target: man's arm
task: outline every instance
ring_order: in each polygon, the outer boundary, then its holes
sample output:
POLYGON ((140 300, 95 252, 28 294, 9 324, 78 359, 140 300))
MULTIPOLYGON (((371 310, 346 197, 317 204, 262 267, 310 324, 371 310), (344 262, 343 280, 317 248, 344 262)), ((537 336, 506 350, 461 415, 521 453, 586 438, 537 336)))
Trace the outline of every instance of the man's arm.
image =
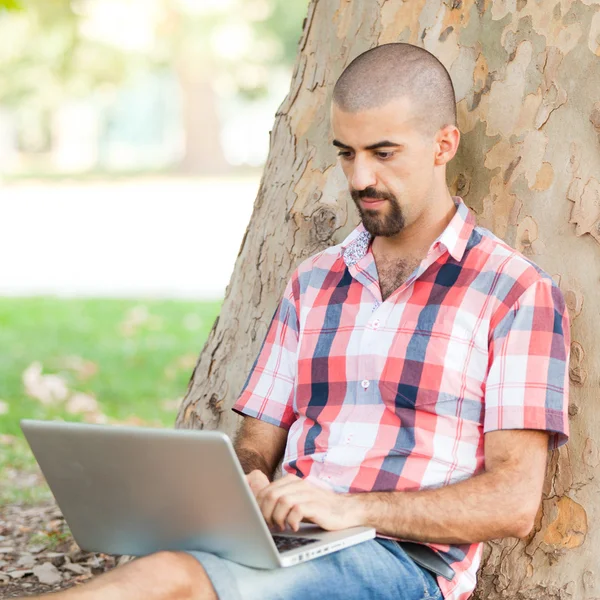
POLYGON ((539 507, 544 479, 548 449, 548 433, 540 431, 503 430, 485 433, 485 472, 479 475, 455 484, 431 490, 402 493, 371 493, 353 496, 357 503, 361 523, 375 527, 381 534, 421 541, 453 544, 470 543, 511 536, 524 537, 531 531, 539 507))
POLYGON ((287 437, 287 431, 283 428, 271 424, 258 419, 246 416, 236 437, 234 448, 244 471, 247 475, 256 470, 263 472, 270 482, 272 481, 275 470, 284 453, 287 437))
POLYGON ((454 544, 471 543, 509 536, 524 537, 531 531, 540 502, 547 458, 548 434, 542 431, 524 430, 503 430, 485 433, 485 472, 461 482, 430 490, 411 492, 375 492, 355 494, 340 494, 314 487, 304 480, 289 475, 257 492, 257 499, 268 524, 282 528, 288 523, 295 531, 302 520, 311 521, 326 529, 338 529, 361 525, 375 527, 380 534, 419 541, 454 544))

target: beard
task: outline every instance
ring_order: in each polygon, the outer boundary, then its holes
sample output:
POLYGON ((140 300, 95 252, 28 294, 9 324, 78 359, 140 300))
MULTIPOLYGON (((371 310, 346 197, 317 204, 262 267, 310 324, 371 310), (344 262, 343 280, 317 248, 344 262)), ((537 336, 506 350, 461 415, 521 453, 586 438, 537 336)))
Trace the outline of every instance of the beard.
POLYGON ((405 226, 405 219, 398 201, 396 197, 391 193, 379 192, 374 188, 368 187, 363 190, 351 189, 351 195, 360 214, 365 229, 373 236, 391 237, 399 233, 405 226), (363 209, 359 200, 365 197, 389 201, 390 209, 384 214, 379 210, 375 210, 363 209))

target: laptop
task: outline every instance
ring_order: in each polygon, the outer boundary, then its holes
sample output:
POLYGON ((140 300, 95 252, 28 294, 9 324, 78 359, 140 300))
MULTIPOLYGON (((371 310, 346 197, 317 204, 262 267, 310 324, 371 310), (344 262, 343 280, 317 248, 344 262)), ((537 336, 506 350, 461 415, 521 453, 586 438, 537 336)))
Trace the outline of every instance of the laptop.
POLYGON ((193 550, 206 551, 248 566, 267 569, 291 566, 375 538, 375 528, 357 527, 333 532, 324 530, 312 524, 302 523, 299 532, 271 532, 263 518, 228 436, 221 432, 96 425, 51 421, 21 420, 21 427, 37 461, 76 541, 83 550, 110 554, 142 556, 161 550, 193 550))

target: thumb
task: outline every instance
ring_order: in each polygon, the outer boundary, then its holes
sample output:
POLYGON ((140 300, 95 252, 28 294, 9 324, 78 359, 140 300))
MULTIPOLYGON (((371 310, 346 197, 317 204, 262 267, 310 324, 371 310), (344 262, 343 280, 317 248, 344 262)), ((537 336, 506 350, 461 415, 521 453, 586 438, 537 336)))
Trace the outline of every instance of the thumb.
POLYGON ((249 484, 251 489, 255 495, 270 484, 268 477, 260 470, 255 470, 245 476, 249 484))

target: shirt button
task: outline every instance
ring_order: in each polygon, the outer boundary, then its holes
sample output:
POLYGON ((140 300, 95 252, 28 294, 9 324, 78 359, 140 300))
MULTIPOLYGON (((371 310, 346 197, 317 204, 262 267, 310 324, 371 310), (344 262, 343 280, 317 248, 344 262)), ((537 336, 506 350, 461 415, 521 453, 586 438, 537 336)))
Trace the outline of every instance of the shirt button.
POLYGON ((380 325, 380 321, 377 319, 373 321, 372 324, 373 329, 378 329, 379 325, 380 325))
POLYGON ((362 387, 366 390, 369 387, 370 383, 369 381, 365 379, 361 383, 362 387))

